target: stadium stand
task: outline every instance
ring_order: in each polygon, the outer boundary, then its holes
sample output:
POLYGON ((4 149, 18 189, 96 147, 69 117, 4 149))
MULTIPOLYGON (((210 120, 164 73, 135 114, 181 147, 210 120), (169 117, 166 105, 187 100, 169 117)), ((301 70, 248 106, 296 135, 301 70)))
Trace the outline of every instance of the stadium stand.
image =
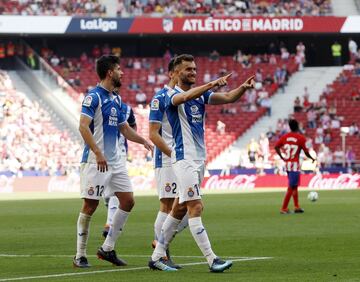
POLYGON ((60 131, 53 123, 50 114, 41 107, 38 102, 33 102, 23 93, 17 91, 8 75, 5 71, 0 71, 0 121, 1 125, 0 134, 0 172, 8 176, 51 175, 64 175, 69 173, 73 169, 78 167, 81 148, 79 143, 73 140, 66 131, 60 131))
POLYGON ((358 123, 360 116, 358 109, 360 105, 360 96, 358 91, 360 84, 360 78, 358 74, 356 65, 346 65, 343 71, 339 76, 332 84, 327 86, 323 94, 317 102, 311 104, 302 102, 298 111, 294 112, 294 117, 300 121, 303 125, 303 130, 306 135, 313 140, 313 145, 319 156, 321 162, 323 166, 340 165, 339 160, 336 160, 336 156, 342 149, 341 127, 347 127, 348 131, 346 135, 346 143, 347 151, 352 150, 352 152, 346 152, 345 157, 346 163, 351 166, 349 158, 354 159, 360 155, 360 136, 358 127, 358 123), (328 156, 324 158, 323 150, 327 152, 328 156), (352 156, 347 155, 352 154, 352 156))
MULTIPOLYGON (((331 4, 331 0, 299 0, 295 1, 273 0, 232 0, 228 1, 218 0, 191 1, 185 0, 180 1, 160 0, 126 1, 122 0, 118 0, 117 7, 117 15, 121 17, 150 16, 155 17, 170 16, 199 15, 222 16, 255 16, 259 15, 264 16, 317 16, 328 15, 332 13, 331 4)), ((50 0, 46 1, 18 0, 1 1, 0 8, 0 14, 9 15, 43 15, 106 16, 106 8, 99 0, 63 1, 50 0)))
POLYGON ((0 1, 0 15, 17 15, 28 16, 32 15, 55 16, 63 16, 67 15, 80 16, 106 16, 106 7, 96 0, 72 0, 68 1, 60 0, 62 1, 50 0, 44 1, 22 0, 12 0, 10 1, 0 1))
POLYGON ((280 0, 257 0, 215 1, 210 0, 200 1, 172 1, 168 0, 152 1, 133 1, 127 6, 124 2, 119 0, 118 4, 117 13, 120 17, 135 16, 151 16, 155 17, 170 16, 199 15, 224 16, 254 16, 258 15, 265 16, 302 16, 307 15, 316 16, 327 15, 331 14, 331 1, 325 0, 282 1, 280 0))
MULTIPOLYGON (((230 106, 218 107, 212 106, 208 107, 206 129, 206 140, 208 148, 208 161, 212 160, 233 142, 260 117, 265 114, 267 108, 261 107, 263 98, 269 98, 281 86, 276 74, 282 71, 288 76, 297 70, 298 66, 293 56, 282 60, 280 56, 270 55, 246 55, 238 51, 235 56, 222 56, 214 60, 211 56, 207 57, 196 57, 198 72, 198 84, 208 81, 232 71, 233 75, 228 87, 231 89, 237 87, 237 83, 244 80, 251 75, 256 74, 257 90, 253 92, 254 98, 243 97, 239 103, 230 106), (219 134, 216 129, 216 125, 219 120, 225 124, 225 134, 219 134), (234 115, 241 120, 241 124, 233 123, 234 115)), ((147 103, 149 103, 155 91, 159 90, 167 80, 167 76, 165 72, 167 59, 161 58, 139 58, 124 58, 121 63, 125 74, 122 79, 121 95, 124 101, 135 107, 135 112, 140 121, 138 122, 140 133, 147 136, 148 132, 147 118, 148 114, 148 108, 137 104, 136 95, 140 93, 145 93, 147 103)), ((65 79, 80 93, 86 93, 88 87, 95 85, 98 79, 93 69, 94 61, 93 57, 85 55, 80 58, 59 58, 55 64, 51 62, 55 55, 48 57, 48 61, 61 76, 65 79)), ((134 159, 141 158, 143 159, 146 153, 142 147, 132 143, 129 151, 134 159)))

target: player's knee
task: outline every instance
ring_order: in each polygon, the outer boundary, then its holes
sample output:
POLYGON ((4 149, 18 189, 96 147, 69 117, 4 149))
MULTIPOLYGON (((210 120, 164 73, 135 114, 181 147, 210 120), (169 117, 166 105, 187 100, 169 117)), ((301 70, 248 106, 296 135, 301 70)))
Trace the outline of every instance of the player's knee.
POLYGON ((160 211, 168 214, 171 212, 173 205, 173 199, 166 198, 162 198, 160 201, 160 211))
POLYGON ((195 217, 200 216, 204 208, 202 202, 200 201, 196 201, 196 202, 188 204, 187 209, 190 218, 191 217, 195 217))
POLYGON ((179 209, 175 209, 177 210, 172 210, 170 214, 171 214, 171 216, 177 219, 181 220, 185 215, 187 211, 188 210, 179 209))
POLYGON ((88 215, 92 215, 96 210, 99 203, 99 201, 87 199, 85 199, 82 210, 82 213, 84 213, 88 215))
POLYGON ((130 198, 125 201, 127 202, 121 203, 120 207, 121 205, 121 209, 127 212, 130 212, 133 208, 135 204, 135 202, 134 198, 130 198))

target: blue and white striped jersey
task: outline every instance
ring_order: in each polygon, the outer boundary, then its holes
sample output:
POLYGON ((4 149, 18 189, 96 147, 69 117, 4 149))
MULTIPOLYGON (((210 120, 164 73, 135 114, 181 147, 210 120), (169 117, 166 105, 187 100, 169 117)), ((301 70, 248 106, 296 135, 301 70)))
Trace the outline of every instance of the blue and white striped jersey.
MULTIPOLYGON (((123 115, 124 115, 126 120, 130 126, 134 126, 136 123, 136 121, 135 116, 131 107, 125 103, 122 102, 121 105, 121 111, 123 115)), ((120 133, 120 130, 118 135, 119 139, 119 147, 120 153, 122 157, 126 157, 128 149, 127 139, 120 133)))
MULTIPOLYGON (((162 137, 167 145, 172 148, 173 141, 172 136, 172 132, 165 110, 166 110, 165 103, 165 98, 168 92, 173 90, 166 85, 161 90, 156 93, 152 99, 150 109, 149 119, 150 123, 161 123, 161 127, 159 132, 162 137)), ((154 168, 158 168, 171 166, 171 159, 167 155, 163 153, 155 146, 154 151, 154 168)))
POLYGON ((214 93, 211 91, 206 91, 197 99, 188 101, 185 103, 175 107, 172 102, 172 98, 179 93, 184 91, 176 85, 174 91, 168 91, 165 100, 166 112, 172 130, 173 140, 173 148, 175 151, 172 162, 184 159, 195 160, 206 160, 206 152, 204 134, 205 112, 205 104, 209 104, 210 97, 214 93))
MULTIPOLYGON (((83 100, 81 114, 90 117, 92 120, 90 124, 90 129, 97 145, 104 155, 109 165, 112 165, 119 162, 121 157, 119 147, 119 131, 118 126, 121 124, 126 122, 125 116, 121 110, 121 100, 119 96, 109 91, 98 85, 94 88, 90 90, 88 94, 83 100)), ((81 162, 84 163, 96 163, 96 157, 87 144, 85 145, 81 162)))

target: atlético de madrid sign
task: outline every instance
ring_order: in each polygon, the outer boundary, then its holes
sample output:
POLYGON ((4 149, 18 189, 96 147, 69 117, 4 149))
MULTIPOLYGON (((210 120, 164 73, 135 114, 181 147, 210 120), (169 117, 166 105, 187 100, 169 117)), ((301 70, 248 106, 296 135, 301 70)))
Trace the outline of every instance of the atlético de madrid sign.
POLYGON ((154 18, 146 17, 124 18, 76 17, 64 16, 9 16, 0 16, 0 34, 108 34, 212 34, 221 33, 225 34, 244 33, 344 33, 360 33, 360 16, 338 17, 328 16, 330 17, 208 17, 154 18))

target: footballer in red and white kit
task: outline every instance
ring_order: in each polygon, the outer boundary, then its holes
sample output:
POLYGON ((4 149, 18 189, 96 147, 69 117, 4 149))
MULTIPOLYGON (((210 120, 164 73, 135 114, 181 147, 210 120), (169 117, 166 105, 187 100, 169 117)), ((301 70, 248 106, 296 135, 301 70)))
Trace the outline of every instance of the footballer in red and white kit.
POLYGON ((310 154, 305 144, 306 140, 305 136, 299 133, 299 126, 297 121, 293 119, 289 120, 289 125, 291 132, 283 135, 278 141, 275 146, 275 150, 277 153, 285 163, 285 168, 287 172, 288 176, 288 189, 284 199, 282 207, 280 212, 283 214, 291 213, 287 207, 292 196, 294 200, 295 213, 302 213, 305 211, 299 206, 298 195, 298 188, 300 181, 300 166, 299 157, 302 149, 306 156, 314 162, 315 160, 310 154))

